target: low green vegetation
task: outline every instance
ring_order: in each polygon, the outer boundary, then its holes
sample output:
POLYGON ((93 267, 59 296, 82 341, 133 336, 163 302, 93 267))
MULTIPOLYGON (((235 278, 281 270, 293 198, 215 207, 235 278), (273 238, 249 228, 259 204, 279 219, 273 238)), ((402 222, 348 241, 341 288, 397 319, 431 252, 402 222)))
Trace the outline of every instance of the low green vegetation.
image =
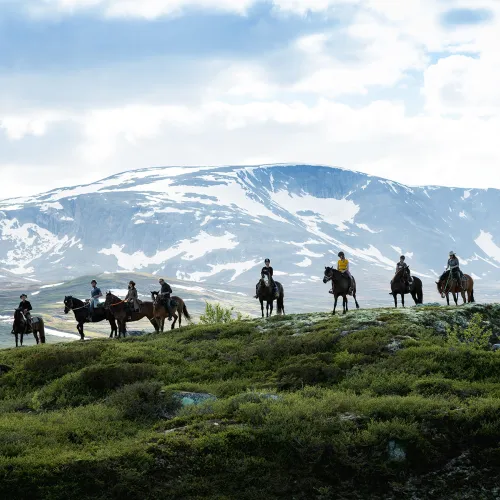
POLYGON ((499 497, 500 435, 500 353, 491 348, 500 335, 500 305, 475 305, 457 308, 425 307, 352 311, 347 315, 309 314, 276 317, 266 320, 209 321, 164 334, 152 334, 118 340, 98 340, 0 351, 0 396, 0 498, 17 499, 275 499, 394 499, 407 498, 486 499, 499 497), (214 395, 197 405, 193 392, 214 395))

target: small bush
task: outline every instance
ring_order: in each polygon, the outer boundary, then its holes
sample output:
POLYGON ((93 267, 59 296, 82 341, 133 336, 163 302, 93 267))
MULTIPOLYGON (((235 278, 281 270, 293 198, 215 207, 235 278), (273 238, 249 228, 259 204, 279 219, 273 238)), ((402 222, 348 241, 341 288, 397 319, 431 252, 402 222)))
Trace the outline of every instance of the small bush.
POLYGON ((35 407, 44 408, 60 408, 68 406, 77 406, 91 403, 106 396, 112 391, 127 384, 152 378, 157 374, 157 367, 149 364, 125 364, 99 365, 91 366, 75 373, 68 374, 45 387, 34 396, 33 403, 35 407))
POLYGON ((145 381, 124 386, 109 397, 107 401, 108 404, 117 408, 121 413, 124 418, 131 420, 138 420, 149 421, 164 418, 172 418, 176 412, 180 409, 181 403, 179 399, 173 397, 173 393, 162 391, 162 387, 159 382, 151 381, 145 381))
POLYGON ((448 344, 454 346, 466 347, 471 349, 482 350, 488 349, 490 346, 490 339, 492 335, 492 331, 483 327, 483 316, 479 313, 474 313, 469 324, 466 328, 461 328, 457 325, 447 328, 448 340, 448 344))
POLYGON ((238 312, 234 312, 234 307, 228 308, 224 308, 218 303, 214 305, 206 302, 205 313, 200 316, 200 323, 207 325, 211 325, 225 323, 229 323, 235 321, 239 321, 243 318, 242 314, 238 312), (233 318, 233 314, 235 314, 237 318, 233 318))

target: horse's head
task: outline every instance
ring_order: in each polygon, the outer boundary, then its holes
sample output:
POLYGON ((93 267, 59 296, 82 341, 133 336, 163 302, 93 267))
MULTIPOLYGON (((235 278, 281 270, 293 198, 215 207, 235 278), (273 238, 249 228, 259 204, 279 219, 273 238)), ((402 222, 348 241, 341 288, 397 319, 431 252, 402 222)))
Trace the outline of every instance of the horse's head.
POLYGON ((151 291, 150 294, 151 292, 152 301, 154 306, 157 305, 160 292, 156 291, 151 291))
POLYGON ((437 286, 437 289, 442 298, 445 298, 445 282, 443 279, 439 279, 441 280, 435 282, 437 286))
POLYGON ((70 296, 66 296, 64 299, 64 306, 65 304, 64 313, 67 314, 68 314, 69 311, 73 309, 73 298, 70 296))
POLYGON ((117 303, 119 301, 118 297, 114 296, 111 291, 107 291, 105 300, 104 305, 105 308, 109 308, 113 303, 117 303))
POLYGON ((265 273, 263 273, 261 277, 261 281, 264 287, 269 287, 271 286, 271 282, 269 274, 265 273))
POLYGON ((333 268, 331 267, 326 267, 325 265, 325 270, 324 274, 323 283, 325 283, 325 284, 333 278, 333 268))

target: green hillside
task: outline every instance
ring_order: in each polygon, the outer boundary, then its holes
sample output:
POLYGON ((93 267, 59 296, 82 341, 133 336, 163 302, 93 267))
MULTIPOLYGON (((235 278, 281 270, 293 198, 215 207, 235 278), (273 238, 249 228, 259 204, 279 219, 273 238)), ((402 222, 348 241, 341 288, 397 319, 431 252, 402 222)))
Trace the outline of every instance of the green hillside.
POLYGON ((110 341, 105 339, 0 351, 0 498, 17 499, 259 499, 474 498, 497 498, 500 494, 498 472, 500 465, 500 353, 490 348, 500 334, 500 305, 475 305, 458 308, 430 307, 360 310, 343 317, 317 313, 233 322, 225 325, 191 326, 178 331, 110 341))

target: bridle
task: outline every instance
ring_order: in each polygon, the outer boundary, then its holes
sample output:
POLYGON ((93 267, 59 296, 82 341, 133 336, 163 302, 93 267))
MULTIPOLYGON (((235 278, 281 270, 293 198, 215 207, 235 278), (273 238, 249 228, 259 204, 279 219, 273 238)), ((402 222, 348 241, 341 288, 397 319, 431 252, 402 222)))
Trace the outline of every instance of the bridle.
POLYGON ((71 303, 71 306, 70 306, 66 303, 66 299, 64 302, 65 306, 64 313, 68 315, 69 311, 73 311, 73 312, 84 308, 88 306, 85 303, 83 306, 77 307, 73 307, 73 299, 72 297, 67 301, 71 303))

